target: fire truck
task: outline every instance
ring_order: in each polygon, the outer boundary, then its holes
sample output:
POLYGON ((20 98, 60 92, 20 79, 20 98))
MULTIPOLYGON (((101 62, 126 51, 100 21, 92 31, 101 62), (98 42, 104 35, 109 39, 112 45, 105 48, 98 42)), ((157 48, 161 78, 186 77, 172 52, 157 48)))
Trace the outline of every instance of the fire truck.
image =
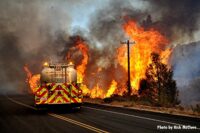
POLYGON ((40 107, 44 105, 69 105, 73 107, 81 107, 83 100, 83 96, 80 83, 77 83, 77 73, 74 67, 74 64, 70 62, 71 63, 54 63, 48 64, 47 62, 43 64, 43 68, 41 72, 40 84, 36 90, 34 94, 35 100, 35 105, 36 107, 40 107))

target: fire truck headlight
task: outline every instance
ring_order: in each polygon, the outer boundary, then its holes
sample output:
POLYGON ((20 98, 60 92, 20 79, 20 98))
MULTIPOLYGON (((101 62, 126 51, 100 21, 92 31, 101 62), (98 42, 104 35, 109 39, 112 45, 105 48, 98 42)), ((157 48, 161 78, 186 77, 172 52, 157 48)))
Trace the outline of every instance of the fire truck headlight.
POLYGON ((72 63, 70 60, 69 65, 73 65, 73 61, 72 63))
POLYGON ((48 62, 44 62, 43 66, 46 67, 50 66, 49 65, 48 62))

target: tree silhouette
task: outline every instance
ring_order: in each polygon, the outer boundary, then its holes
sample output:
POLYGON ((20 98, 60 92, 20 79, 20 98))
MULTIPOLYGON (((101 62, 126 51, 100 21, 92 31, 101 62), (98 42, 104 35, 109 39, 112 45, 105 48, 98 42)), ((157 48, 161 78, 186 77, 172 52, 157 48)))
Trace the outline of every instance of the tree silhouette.
POLYGON ((158 54, 156 53, 152 53, 151 56, 152 63, 147 67, 146 72, 145 74, 146 78, 141 80, 139 94, 142 94, 142 91, 144 96, 148 97, 148 98, 152 103, 156 103, 162 106, 173 106, 179 103, 178 98, 178 93, 175 80, 173 80, 173 71, 170 69, 168 69, 167 65, 162 63, 158 54))

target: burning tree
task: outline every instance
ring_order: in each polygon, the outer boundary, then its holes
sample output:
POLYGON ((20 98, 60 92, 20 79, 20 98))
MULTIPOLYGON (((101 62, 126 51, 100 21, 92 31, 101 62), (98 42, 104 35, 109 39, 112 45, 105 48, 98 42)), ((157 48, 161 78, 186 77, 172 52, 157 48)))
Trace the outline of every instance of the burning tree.
POLYGON ((154 53, 152 53, 151 56, 151 61, 152 61, 148 66, 145 74, 146 78, 142 80, 141 79, 139 94, 142 94, 142 96, 147 98, 151 102, 155 104, 156 103, 162 106, 173 106, 179 103, 178 98, 178 93, 175 80, 173 80, 173 71, 167 67, 167 65, 161 62, 159 55, 160 54, 154 53))

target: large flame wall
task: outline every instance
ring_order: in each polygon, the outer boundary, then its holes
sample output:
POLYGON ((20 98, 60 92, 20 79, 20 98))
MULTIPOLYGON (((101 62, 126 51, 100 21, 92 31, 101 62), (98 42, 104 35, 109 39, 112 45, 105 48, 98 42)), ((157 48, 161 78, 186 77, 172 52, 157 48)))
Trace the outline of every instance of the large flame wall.
MULTIPOLYGON (((134 41, 135 43, 130 46, 130 57, 131 85, 133 88, 133 93, 134 91, 134 90, 138 90, 139 86, 140 79, 144 78, 147 65, 151 62, 151 60, 150 56, 152 52, 155 52, 159 54, 163 54, 161 53, 163 52, 167 53, 164 50, 168 44, 168 40, 162 35, 157 31, 153 29, 143 30, 145 29, 137 25, 137 23, 133 20, 128 20, 123 26, 123 28, 126 33, 130 38, 130 40, 134 41)), ((127 45, 123 45, 119 47, 117 53, 118 51, 117 57, 119 64, 123 66, 123 68, 127 70, 127 45)), ((168 58, 167 54, 165 58, 168 58)), ((170 53, 171 52, 167 50, 167 52, 169 52, 170 53)))
MULTIPOLYGON (((126 91, 127 71, 127 44, 122 44, 116 49, 114 61, 116 65, 112 65, 111 70, 106 70, 106 68, 96 67, 96 70, 90 70, 89 68, 90 57, 89 45, 83 40, 78 37, 74 43, 73 50, 69 50, 66 54, 69 58, 74 54, 74 50, 80 52, 82 57, 78 64, 76 68, 78 73, 78 81, 83 83, 82 84, 83 93, 88 95, 93 98, 102 98, 109 97, 113 94, 117 94, 120 95, 124 94, 127 90, 126 91), (98 77, 103 71, 107 77, 103 78, 98 77), (107 80, 109 77, 109 81, 106 85, 102 85, 105 83, 101 80, 107 80), (93 76, 92 80, 86 80, 90 78, 86 72, 93 76), (121 73, 116 76, 114 72, 121 73), (120 76, 123 78, 119 79, 116 77, 120 76), (123 71, 118 68, 122 67, 123 71), (88 84, 92 83, 92 87, 88 84)), ((130 58, 131 78, 132 94, 136 94, 139 87, 139 83, 142 78, 144 78, 146 69, 148 65, 151 61, 150 56, 153 51, 161 55, 161 57, 164 63, 167 63, 171 50, 166 48, 170 41, 154 29, 145 29, 139 26, 134 20, 128 19, 122 24, 122 29, 126 35, 130 37, 130 40, 136 43, 130 46, 130 58)), ((40 77, 39 75, 32 75, 29 69, 25 65, 24 69, 27 72, 28 82, 33 93, 37 82, 40 77)), ((72 60, 74 59, 69 59, 72 60)))

